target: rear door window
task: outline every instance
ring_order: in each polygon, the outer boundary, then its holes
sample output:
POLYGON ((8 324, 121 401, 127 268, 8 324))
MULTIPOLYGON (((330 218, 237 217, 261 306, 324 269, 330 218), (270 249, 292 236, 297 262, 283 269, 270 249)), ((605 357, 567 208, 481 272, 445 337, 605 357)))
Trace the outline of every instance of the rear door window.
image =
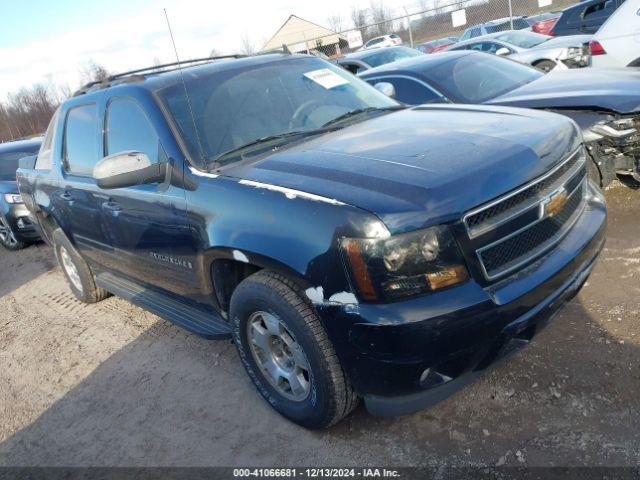
POLYGON ((106 132, 105 146, 107 155, 128 151, 133 151, 145 153, 153 163, 157 162, 159 157, 159 137, 144 111, 135 101, 127 98, 116 98, 108 104, 105 124, 106 132))
POLYGON ((602 17, 610 13, 614 8, 614 0, 608 0, 599 2, 586 8, 583 16, 584 20, 590 20, 602 17))
POLYGON ((97 129, 98 115, 98 109, 96 104, 85 104, 71 109, 67 114, 65 129, 65 139, 64 143, 65 149, 65 166, 68 173, 79 176, 92 176, 93 168, 98 159, 98 140, 99 138, 97 129))

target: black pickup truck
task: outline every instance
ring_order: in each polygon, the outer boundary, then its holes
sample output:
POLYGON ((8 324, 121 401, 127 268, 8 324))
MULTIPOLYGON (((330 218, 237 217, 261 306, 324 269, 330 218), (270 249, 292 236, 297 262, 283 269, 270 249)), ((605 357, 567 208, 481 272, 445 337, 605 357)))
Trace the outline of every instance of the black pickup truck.
POLYGON ((61 106, 50 126, 37 160, 17 171, 21 194, 47 241, 51 243, 74 294, 83 302, 98 302, 113 293, 209 339, 232 338, 246 369, 258 390, 279 413, 306 427, 326 427, 345 417, 363 397, 369 411, 390 416, 415 411, 441 399, 523 345, 579 290, 592 268, 605 240, 606 209, 601 193, 587 179, 581 135, 573 121, 552 113, 500 107, 442 105, 406 108, 357 78, 324 60, 302 55, 273 54, 246 58, 221 59, 185 68, 166 66, 113 77, 83 89, 61 106))

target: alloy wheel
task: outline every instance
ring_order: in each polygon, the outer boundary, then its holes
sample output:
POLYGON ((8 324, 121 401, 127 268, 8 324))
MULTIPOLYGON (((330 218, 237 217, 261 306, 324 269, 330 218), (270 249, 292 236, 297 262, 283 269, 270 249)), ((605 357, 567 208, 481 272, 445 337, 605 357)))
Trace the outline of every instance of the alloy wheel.
POLYGON ((0 217, 0 241, 5 244, 11 247, 15 246, 18 242, 13 232, 3 217, 0 217))
POLYGON ((247 323, 247 334, 253 358, 268 381, 283 397, 295 401, 302 401, 306 399, 311 389, 310 367, 307 357, 299 343, 278 317, 267 312, 259 311, 252 314, 247 323))
POLYGON ((77 290, 81 292, 83 291, 82 284, 79 273, 68 252, 66 248, 62 246, 59 251, 62 266, 69 279, 72 284, 77 290))

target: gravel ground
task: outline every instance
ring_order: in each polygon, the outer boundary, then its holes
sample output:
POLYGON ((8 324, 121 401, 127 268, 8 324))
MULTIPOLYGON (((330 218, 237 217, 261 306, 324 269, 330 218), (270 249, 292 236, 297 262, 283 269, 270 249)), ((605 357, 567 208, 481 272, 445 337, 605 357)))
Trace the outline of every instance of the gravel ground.
POLYGON ((585 288, 522 353, 439 405, 415 415, 393 419, 370 417, 362 407, 335 428, 320 432, 305 431, 276 415, 256 393, 229 342, 208 342, 178 328, 116 297, 88 307, 73 299, 47 245, 36 245, 14 254, 0 249, 0 465, 97 466, 212 466, 251 465, 340 466, 391 465, 395 466, 482 465, 596 465, 611 466, 640 465, 640 242, 638 222, 640 191, 617 186, 607 192, 610 211, 608 244, 585 288))

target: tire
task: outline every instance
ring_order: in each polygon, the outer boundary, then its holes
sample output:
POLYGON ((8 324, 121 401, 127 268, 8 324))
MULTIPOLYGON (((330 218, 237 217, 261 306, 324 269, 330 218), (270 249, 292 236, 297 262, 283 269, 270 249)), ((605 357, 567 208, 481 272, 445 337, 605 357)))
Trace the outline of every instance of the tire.
POLYGON ((342 368, 331 343, 318 316, 298 285, 282 275, 263 270, 252 275, 240 283, 232 295, 230 307, 234 340, 245 369, 260 393, 275 410, 288 419, 306 428, 326 428, 338 422, 352 411, 360 401, 342 368), (280 373, 285 372, 294 383, 279 377, 277 386, 273 375, 268 376, 267 371, 274 371, 267 366, 275 364, 267 358, 280 358, 276 371, 280 373), (290 370, 279 369, 282 358, 291 360, 290 370), (275 353, 280 347, 284 349, 285 353, 280 357, 275 353), (251 345, 266 345, 264 349, 251 345), (276 328, 280 336, 274 335, 276 328), (277 326, 270 329, 266 325, 277 326))
POLYGON ((89 266, 76 250, 60 228, 52 233, 52 241, 56 257, 72 292, 79 301, 90 304, 98 302, 108 297, 110 293, 95 284, 94 276, 89 266))
POLYGON ((12 251, 20 250, 26 246, 26 243, 21 241, 17 239, 10 225, 4 216, 0 216, 0 244, 6 249, 12 251))
POLYGON ((542 60, 532 65, 545 73, 549 72, 557 66, 558 65, 554 62, 550 60, 542 60))

